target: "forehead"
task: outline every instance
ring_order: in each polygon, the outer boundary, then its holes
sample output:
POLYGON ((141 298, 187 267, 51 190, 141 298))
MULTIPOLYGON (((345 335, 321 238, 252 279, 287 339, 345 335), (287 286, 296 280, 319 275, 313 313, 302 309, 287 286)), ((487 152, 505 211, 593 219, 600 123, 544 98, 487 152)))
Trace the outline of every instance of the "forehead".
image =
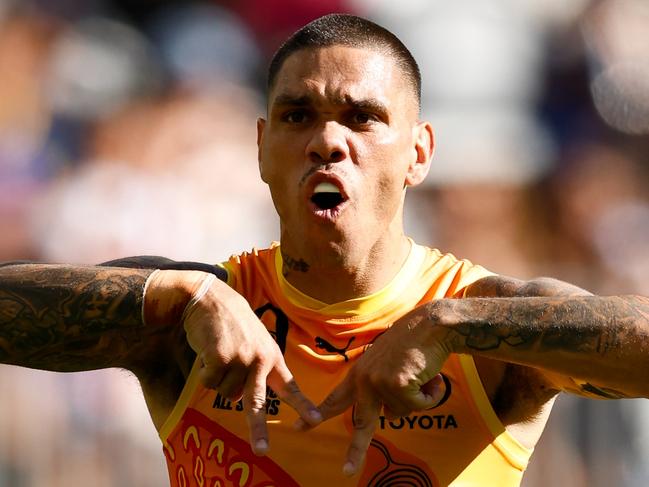
POLYGON ((376 50, 343 46, 331 46, 320 48, 306 48, 295 52, 286 59, 278 73, 274 84, 269 94, 269 106, 273 105, 278 96, 299 97, 303 96, 320 97, 331 100, 341 100, 349 97, 359 99, 375 98, 387 106, 402 107, 410 93, 405 77, 391 56, 376 50))

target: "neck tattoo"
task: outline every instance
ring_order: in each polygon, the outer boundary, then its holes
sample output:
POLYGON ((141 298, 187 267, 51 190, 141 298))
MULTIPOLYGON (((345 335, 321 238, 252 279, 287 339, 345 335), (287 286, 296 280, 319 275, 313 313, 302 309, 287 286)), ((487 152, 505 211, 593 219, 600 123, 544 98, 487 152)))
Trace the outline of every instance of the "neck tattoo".
POLYGON ((308 272, 310 265, 301 258, 297 259, 293 258, 282 251, 283 265, 283 270, 285 275, 289 271, 296 271, 305 273, 308 272))

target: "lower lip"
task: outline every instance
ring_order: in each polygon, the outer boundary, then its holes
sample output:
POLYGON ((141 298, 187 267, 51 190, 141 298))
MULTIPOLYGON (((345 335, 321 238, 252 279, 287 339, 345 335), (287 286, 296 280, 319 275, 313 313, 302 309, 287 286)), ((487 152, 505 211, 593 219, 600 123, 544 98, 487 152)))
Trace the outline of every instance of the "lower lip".
POLYGON ((331 222, 335 222, 340 216, 344 210, 347 205, 347 201, 343 201, 335 207, 330 209, 322 209, 315 204, 309 200, 309 209, 313 215, 322 220, 331 222))

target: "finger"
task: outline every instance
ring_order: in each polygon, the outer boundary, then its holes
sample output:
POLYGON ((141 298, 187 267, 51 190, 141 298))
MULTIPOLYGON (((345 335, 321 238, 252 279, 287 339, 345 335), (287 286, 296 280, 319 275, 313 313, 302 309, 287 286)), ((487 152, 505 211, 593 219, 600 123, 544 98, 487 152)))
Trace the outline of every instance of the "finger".
POLYGON ((224 368, 220 367, 216 367, 203 365, 199 370, 199 379, 202 384, 206 387, 210 389, 217 389, 221 383, 223 379, 226 372, 224 368))
POLYGON ((341 414, 352 406, 356 397, 355 385, 351 376, 347 375, 340 384, 333 389, 329 394, 320 404, 318 408, 323 417, 323 421, 341 414))
POLYGON ((347 451, 346 461, 343 467, 343 473, 348 476, 356 474, 361 468, 378 422, 381 406, 381 404, 373 393, 368 391, 363 394, 360 394, 353 413, 353 424, 354 428, 350 445, 347 451))
POLYGON ((302 393, 296 381, 292 378, 285 383, 283 378, 279 378, 277 373, 274 369, 269 376, 269 384, 282 400, 290 406, 299 414, 300 418, 304 424, 310 427, 317 426, 322 420, 322 415, 315 405, 302 393))
POLYGON ((218 391, 224 396, 232 400, 239 400, 245 387, 247 377, 249 372, 248 368, 241 366, 236 367, 231 367, 225 374, 221 382, 217 387, 218 391))
MULTIPOLYGON (((354 386, 349 374, 339 385, 335 387, 323 401, 317 407, 323 421, 324 421, 341 414, 354 404, 355 393, 354 386)), ((300 431, 311 429, 311 425, 304 422, 299 419, 294 423, 294 428, 300 431)))
POLYGON ((445 397, 447 390, 447 386, 443 376, 441 374, 437 374, 432 379, 424 384, 420 388, 420 392, 424 395, 426 402, 430 403, 430 406, 423 407, 419 409, 425 409, 436 406, 445 397))
POLYGON ((380 399, 387 408, 393 413, 399 416, 406 416, 414 411, 429 409, 437 405, 443 398, 447 387, 441 374, 436 374, 431 380, 421 385, 414 383, 389 394, 381 395, 380 399))
POLYGON ((414 383, 405 387, 393 388, 386 390, 377 387, 375 392, 379 400, 383 405, 384 415, 390 419, 406 416, 415 411, 429 408, 435 404, 429 396, 422 390, 418 384, 414 383))
POLYGON ((384 404, 383 409, 383 414, 386 419, 390 420, 394 420, 404 416, 408 416, 409 412, 397 412, 388 406, 384 404))
POLYGON ((269 449, 269 442, 266 421, 266 413, 265 409, 266 401, 266 376, 260 369, 250 371, 244 390, 243 399, 243 403, 249 430, 250 444, 253 451, 256 455, 265 455, 269 449))
POLYGON ((388 395, 384 395, 380 396, 380 401, 382 402, 384 414, 388 419, 394 419, 408 415, 412 412, 417 409, 410 396, 417 393, 418 391, 401 391, 388 395))
POLYGON ((268 385, 277 393, 279 397, 296 411, 299 415, 298 421, 300 425, 299 429, 304 429, 315 426, 321 422, 323 418, 319 410, 301 391, 292 374, 282 359, 271 371, 268 377, 268 385))

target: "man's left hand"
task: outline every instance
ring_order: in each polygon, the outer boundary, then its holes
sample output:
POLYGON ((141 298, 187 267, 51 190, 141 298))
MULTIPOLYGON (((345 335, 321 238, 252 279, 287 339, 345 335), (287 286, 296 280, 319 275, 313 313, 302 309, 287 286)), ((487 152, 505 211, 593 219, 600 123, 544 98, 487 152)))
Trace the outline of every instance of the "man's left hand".
MULTIPOLYGON (((422 306, 399 320, 376 340, 372 346, 355 363, 345 378, 326 398, 318 407, 324 420, 337 416, 353 405, 353 433, 343 470, 346 475, 355 475, 362 465, 383 408, 386 417, 393 419, 435 406, 445 394, 444 384, 439 372, 450 352, 449 348, 444 339, 448 331, 434 326, 428 318, 428 313, 422 306)), ((301 430, 310 428, 302 421, 298 420, 296 427, 301 430)))

